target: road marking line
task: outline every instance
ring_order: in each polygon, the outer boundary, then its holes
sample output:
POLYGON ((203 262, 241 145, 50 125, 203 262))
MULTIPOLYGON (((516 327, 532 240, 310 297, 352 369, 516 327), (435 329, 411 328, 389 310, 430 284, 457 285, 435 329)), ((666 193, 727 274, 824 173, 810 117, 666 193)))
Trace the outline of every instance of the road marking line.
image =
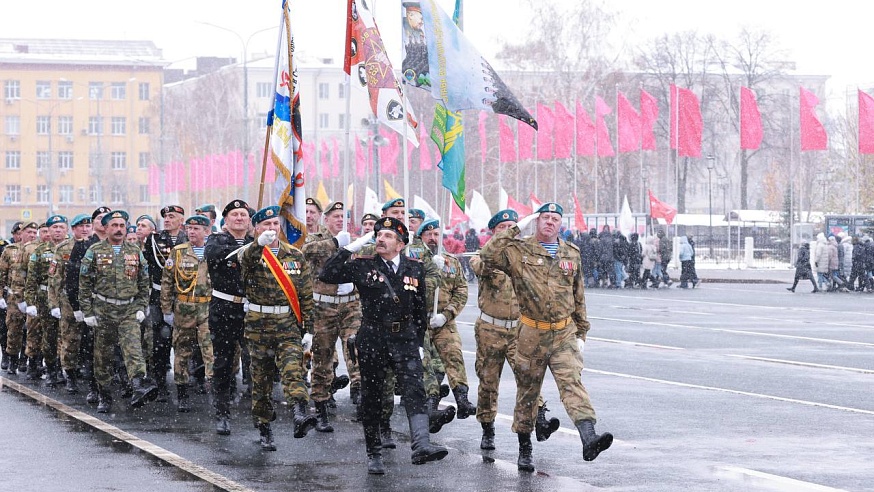
POLYGON ((608 308, 613 309, 637 311, 642 311, 677 314, 688 314, 702 316, 714 316, 719 314, 713 313, 690 311, 686 311, 670 310, 666 308, 643 308, 635 306, 619 305, 613 305, 608 308))
POLYGON ((655 344, 650 344, 646 343, 622 340, 610 339, 595 337, 588 336, 586 341, 591 340, 602 341, 602 342, 618 344, 656 348, 670 350, 686 350, 685 348, 655 344))
POLYGON ((816 308, 811 308, 784 306, 771 306, 748 304, 732 303, 709 301, 692 300, 688 299, 656 297, 644 297, 614 294, 605 294, 586 292, 586 296, 594 296, 609 297, 631 299, 639 301, 647 301, 663 303, 668 302, 714 305, 731 307, 754 308, 799 312, 833 313, 842 315, 855 314, 862 316, 869 316, 871 312, 862 312, 840 311, 816 308))
POLYGON ((205 468, 185 459, 180 456, 150 442, 146 441, 101 420, 42 394, 30 388, 0 376, 0 387, 8 387, 42 404, 52 408, 89 426, 110 435, 159 459, 223 490, 237 492, 248 492, 253 490, 217 473, 205 468))
POLYGON ((742 480, 746 483, 752 482, 755 484, 766 486, 769 488, 776 486, 777 490, 832 492, 836 492, 844 490, 781 476, 750 469, 733 466, 718 466, 712 468, 716 475, 742 480))
POLYGON ((741 355, 727 354, 727 356, 749 360, 762 361, 807 367, 842 370, 867 374, 874 374, 874 370, 859 368, 822 364, 812 363, 779 359, 741 355))
POLYGON ((747 319, 794 323, 811 324, 819 326, 822 325, 842 327, 850 327, 865 328, 869 329, 874 328, 874 325, 866 325, 842 323, 829 322, 818 320, 810 320, 804 319, 798 320, 794 320, 783 318, 777 318, 754 316, 748 316, 747 319))

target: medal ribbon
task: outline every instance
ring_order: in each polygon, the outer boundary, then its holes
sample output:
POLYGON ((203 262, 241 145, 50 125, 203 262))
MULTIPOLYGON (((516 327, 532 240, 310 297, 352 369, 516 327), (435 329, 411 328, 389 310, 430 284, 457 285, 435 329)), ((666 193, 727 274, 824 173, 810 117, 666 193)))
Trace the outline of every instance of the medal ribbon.
POLYGON ((263 249, 263 257, 268 267, 284 293, 295 316, 299 323, 303 323, 300 306, 296 289, 291 279, 280 263, 277 258, 266 245, 263 249))

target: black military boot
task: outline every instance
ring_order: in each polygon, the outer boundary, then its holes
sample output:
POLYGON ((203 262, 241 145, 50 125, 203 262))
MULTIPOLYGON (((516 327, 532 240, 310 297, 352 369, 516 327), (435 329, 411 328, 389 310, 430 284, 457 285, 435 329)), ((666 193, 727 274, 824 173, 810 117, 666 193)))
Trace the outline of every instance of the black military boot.
POLYGON ((440 399, 446 398, 450 393, 450 389, 449 385, 444 383, 440 385, 440 399))
POLYGON ((56 362, 50 361, 46 361, 46 386, 50 388, 55 388, 61 383, 61 379, 58 375, 59 368, 56 364, 56 362))
POLYGON ((1 351, 0 352, 0 370, 4 371, 8 370, 10 357, 6 354, 5 350, 1 351))
POLYGON ((384 449, 396 449, 396 444, 393 439, 393 435, 389 418, 381 418, 379 426, 379 432, 380 438, 382 445, 380 446, 384 449))
POLYGON ((315 428, 316 431, 326 433, 335 431, 329 422, 328 414, 327 401, 323 401, 321 402, 315 402, 317 421, 315 428))
POLYGON ((456 415, 458 419, 465 419, 476 414, 476 406, 471 403, 468 399, 468 386, 460 384, 453 389, 453 392, 458 406, 456 415))
POLYGON ((19 355, 18 360, 18 367, 17 369, 19 373, 26 373, 27 368, 29 359, 23 352, 19 355))
POLYGON ((481 424, 483 431, 480 448, 484 450, 495 450, 495 430, 493 422, 482 422, 481 424))
POLYGON ((231 435, 230 420, 230 402, 229 404, 230 395, 226 394, 215 394, 215 406, 216 410, 215 419, 215 430, 218 435, 231 435))
POLYGON ((86 402, 89 404, 97 404, 99 401, 99 390, 96 382, 92 377, 89 381, 89 391, 86 396, 86 402))
POLYGON ((334 377, 331 384, 331 394, 335 393, 335 392, 348 386, 350 382, 350 379, 348 375, 342 374, 344 375, 336 376, 334 377))
POLYGON ((350 388, 350 398, 352 402, 356 406, 360 404, 360 387, 356 386, 354 386, 350 388))
POLYGON ((181 413, 189 413, 192 409, 189 397, 187 390, 187 385, 183 384, 176 384, 177 392, 177 397, 178 405, 177 410, 181 413))
POLYGON ((534 471, 533 458, 532 456, 533 452, 533 448, 530 437, 530 433, 518 433, 519 450, 519 454, 517 462, 517 467, 519 471, 532 472, 534 471))
POLYGON ((535 424, 535 432, 537 441, 540 442, 546 441, 560 426, 560 421, 556 418, 547 419, 546 414, 549 410, 546 406, 546 402, 544 402, 543 406, 539 407, 535 424))
POLYGON ((113 401, 112 395, 110 390, 105 388, 100 388, 98 392, 98 400, 97 413, 108 413, 111 409, 113 401))
POLYGON ((41 371, 39 365, 39 361, 37 357, 28 357, 26 376, 27 380, 35 381, 41 379, 41 371))
POLYGON ((610 432, 599 435, 594 432, 594 421, 590 420, 583 420, 575 424, 580 434, 583 446, 583 456, 585 461, 592 461, 598 456, 600 452, 604 451, 610 447, 613 441, 613 436, 610 432))
POLYGON ((367 465, 369 474, 381 475, 385 473, 385 467, 381 455, 382 442, 381 442, 379 429, 371 426, 365 426, 365 438, 367 457, 367 465))
POLYGON ((130 404, 133 408, 141 407, 147 403, 155 400, 158 391, 156 386, 149 380, 141 376, 137 376, 130 380, 133 395, 132 393, 130 404))
POLYGON ((424 414, 409 415, 408 418, 410 427, 412 456, 411 457, 412 464, 417 465, 423 464, 427 462, 441 460, 449 453, 445 447, 433 444, 430 441, 428 425, 429 423, 429 416, 424 414))
POLYGON ((263 451, 276 451, 276 447, 273 438, 272 430, 271 425, 268 421, 264 423, 259 423, 257 427, 259 431, 260 437, 260 446, 263 451))
POLYGON ((456 417, 456 411, 455 407, 449 406, 445 409, 439 409, 437 398, 432 396, 426 400, 426 406, 429 417, 429 433, 437 433, 441 430, 443 426, 451 422, 456 417))
POLYGON ((294 402, 291 406, 293 414, 294 431, 293 438, 302 438, 306 436, 309 431, 316 427, 318 421, 315 415, 309 415, 307 401, 299 400, 294 402))
POLYGON ((76 370, 70 370, 67 375, 65 389, 68 394, 77 394, 78 392, 77 381, 78 383, 78 375, 76 370))
POLYGON ((9 363, 7 370, 8 375, 16 376, 18 367, 18 360, 17 356, 13 355, 8 355, 9 363))

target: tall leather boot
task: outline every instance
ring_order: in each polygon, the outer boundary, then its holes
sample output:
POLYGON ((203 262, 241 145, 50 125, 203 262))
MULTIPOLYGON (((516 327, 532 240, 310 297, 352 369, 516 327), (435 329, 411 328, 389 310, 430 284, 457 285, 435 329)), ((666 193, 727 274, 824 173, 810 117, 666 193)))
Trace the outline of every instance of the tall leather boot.
POLYGON ((41 378, 40 358, 36 357, 28 357, 26 376, 27 380, 35 381, 41 378))
POLYGON ((187 390, 187 385, 183 384, 176 384, 177 393, 177 397, 178 405, 177 410, 181 413, 187 413, 191 411, 191 405, 189 397, 187 390))
POLYGON ((410 427, 412 456, 411 457, 412 464, 417 465, 423 464, 427 462, 441 460, 449 453, 445 447, 433 444, 430 441, 428 425, 429 423, 429 415, 423 414, 408 415, 408 419, 410 427))
POLYGON ((437 433, 441 430, 443 426, 451 422, 456 417, 456 411, 455 407, 449 406, 445 409, 439 409, 438 403, 436 397, 431 396, 426 399, 426 407, 428 411, 429 419, 429 433, 437 433))
POLYGON ((599 435, 595 433, 593 420, 583 420, 575 424, 580 434, 583 447, 583 456, 585 461, 592 461, 603 451, 609 448, 613 441, 613 436, 610 432, 599 435))
POLYGON ((215 407, 216 411, 215 416, 215 430, 218 435, 231 435, 230 420, 230 394, 224 394, 216 392, 215 397, 215 407))
POLYGON ((468 399, 468 387, 465 385, 459 385, 452 389, 458 406, 456 417, 459 419, 465 419, 468 417, 476 414, 476 406, 471 403, 468 399))
POLYGON ((530 433, 518 433, 519 451, 519 455, 517 461, 517 467, 519 471, 530 472, 534 472, 533 457, 533 448, 530 437, 530 433))
POLYGON ((329 421, 327 403, 327 401, 323 401, 321 402, 315 402, 316 414, 317 419, 317 423, 315 427, 316 431, 326 433, 333 432, 334 430, 329 421))
POLYGON ((381 441, 379 428, 371 426, 364 426, 367 459, 368 474, 381 475, 385 473, 385 467, 381 455, 382 442, 381 441))
POLYGON ((88 379, 89 385, 89 391, 86 396, 86 402, 89 404, 97 404, 99 401, 99 389, 97 384, 93 377, 88 379))
POLYGON ((546 401, 540 408, 539 406, 535 425, 535 432, 537 441, 540 442, 546 441, 560 426, 560 421, 556 418, 547 419, 546 414, 549 410, 546 406, 546 401))
POLYGON ((132 395, 130 402, 130 404, 134 409, 142 406, 149 402, 154 401, 157 396, 157 387, 149 380, 141 376, 137 376, 130 380, 132 395))
POLYGON ((9 365, 7 369, 7 374, 15 376, 17 375, 18 365, 19 361, 17 355, 8 355, 9 361, 9 365))
POLYGON ((60 368, 57 366, 55 361, 46 361, 46 386, 50 388, 56 388, 59 384, 60 381, 57 374, 60 368))
MULTIPOLYGON (((2 371, 8 370, 9 364, 9 356, 6 354, 5 350, 0 350, 0 370, 4 370, 2 371)), ((0 348, 6 344, 4 343, 0 343, 0 348)))
POLYGON ((276 451, 276 447, 274 442, 271 425, 268 421, 263 423, 259 423, 257 426, 260 436, 260 446, 263 451, 276 451))
POLYGON ((493 422, 482 422, 481 425, 483 430, 480 448, 484 450, 495 450, 495 430, 493 422))
POLYGON ((78 394, 78 389, 77 385, 78 381, 78 375, 76 370, 71 370, 67 373, 65 389, 68 394, 78 394))
POLYGON ((394 440, 391 427, 390 418, 382 417, 379 424, 379 433, 381 441, 381 447, 384 449, 396 449, 396 444, 394 440))
POLYGON ((291 406, 293 414, 294 431, 293 438, 302 438, 306 436, 309 431, 316 427, 317 423, 317 417, 309 414, 307 402, 303 400, 296 400, 291 406))
POLYGON ((108 413, 111 409, 113 401, 111 391, 107 388, 99 388, 98 393, 98 400, 97 413, 108 413))

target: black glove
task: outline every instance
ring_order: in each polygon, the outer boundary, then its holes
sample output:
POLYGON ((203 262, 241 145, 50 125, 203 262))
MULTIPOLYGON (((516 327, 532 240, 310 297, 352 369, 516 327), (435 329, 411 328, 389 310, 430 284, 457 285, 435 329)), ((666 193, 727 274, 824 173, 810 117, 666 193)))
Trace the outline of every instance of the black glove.
POLYGON ((347 339, 346 344, 348 354, 351 362, 355 364, 358 363, 355 343, 356 339, 355 334, 347 339))

